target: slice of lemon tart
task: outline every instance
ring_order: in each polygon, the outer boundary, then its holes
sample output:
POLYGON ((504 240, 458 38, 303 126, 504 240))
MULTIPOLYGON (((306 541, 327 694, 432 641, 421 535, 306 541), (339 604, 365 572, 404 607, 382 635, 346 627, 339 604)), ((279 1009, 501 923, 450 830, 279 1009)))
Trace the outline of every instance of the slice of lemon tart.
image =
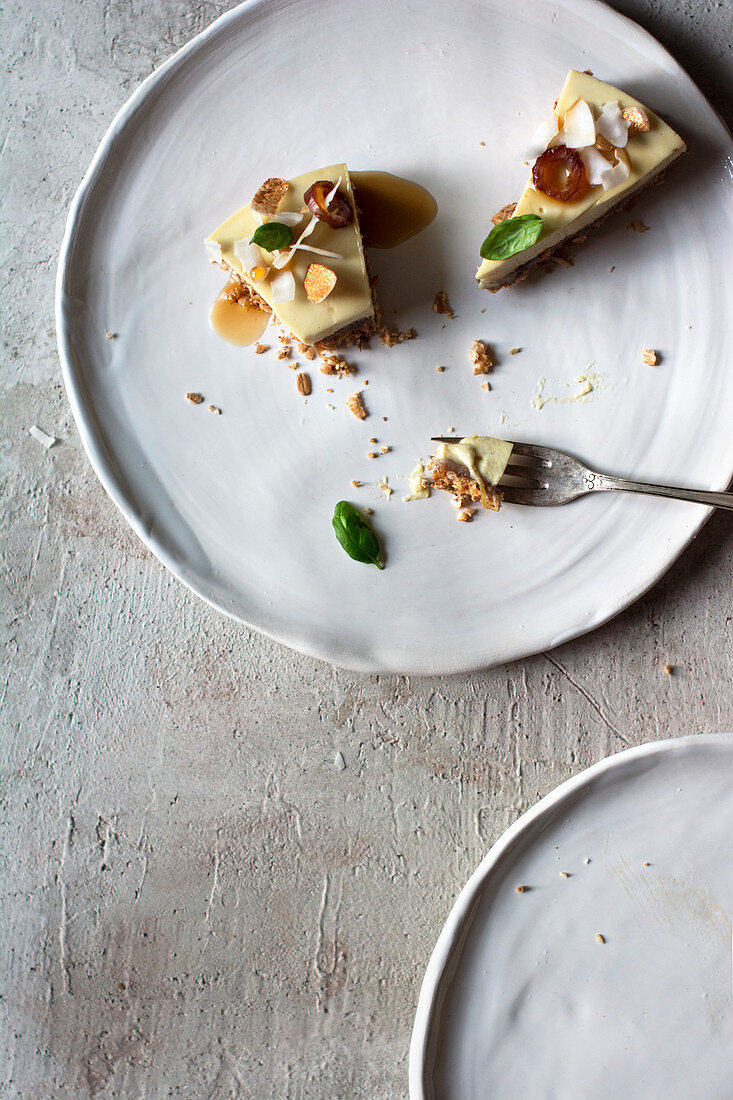
POLYGON ((295 340, 324 350, 364 343, 376 330, 376 308, 366 261, 352 185, 346 164, 339 163, 289 179, 270 178, 261 185, 250 203, 233 214, 210 234, 205 243, 210 259, 226 268, 241 302, 274 314, 295 340))
POLYGON ((550 118, 541 124, 523 158, 533 164, 530 178, 518 202, 504 207, 492 219, 494 226, 481 247, 482 262, 475 276, 481 288, 494 292, 525 277, 534 265, 548 258, 560 246, 579 236, 648 186, 660 180, 666 169, 687 150, 684 141, 664 122, 633 97, 587 73, 570 70, 550 118))

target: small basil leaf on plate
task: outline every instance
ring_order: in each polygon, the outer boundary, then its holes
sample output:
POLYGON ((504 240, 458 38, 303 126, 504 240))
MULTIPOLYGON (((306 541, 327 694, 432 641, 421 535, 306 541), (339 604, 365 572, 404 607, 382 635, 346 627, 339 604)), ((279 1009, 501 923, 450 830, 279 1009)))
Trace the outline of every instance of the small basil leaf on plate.
POLYGON ((379 562, 380 546, 377 536, 363 515, 347 501, 341 501, 336 504, 332 520, 332 525, 337 538, 343 548, 352 559, 363 563, 372 564, 381 570, 385 567, 379 562))
POLYGON ((293 233, 290 227, 275 221, 271 221, 259 226, 251 238, 253 243, 269 252, 284 248, 291 244, 293 239, 293 233))
POLYGON ((480 251, 481 257, 488 260, 501 260, 512 256, 528 248, 538 240, 543 226, 543 220, 533 213, 507 219, 494 226, 482 245, 480 251))

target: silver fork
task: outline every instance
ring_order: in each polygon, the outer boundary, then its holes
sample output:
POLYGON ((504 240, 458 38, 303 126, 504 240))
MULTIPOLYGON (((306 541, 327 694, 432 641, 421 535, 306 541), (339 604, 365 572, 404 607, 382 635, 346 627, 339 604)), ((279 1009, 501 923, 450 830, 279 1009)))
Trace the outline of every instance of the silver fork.
MULTIPOLYGON (((541 506, 561 505, 593 492, 609 490, 641 493, 698 503, 709 506, 733 510, 733 492, 714 492, 638 482, 593 471, 573 456, 551 448, 531 444, 514 442, 512 456, 521 456, 531 460, 526 464, 508 464, 503 476, 524 480, 524 486, 499 483, 505 503, 541 506)), ((457 443, 462 437, 432 437, 434 442, 457 443)))

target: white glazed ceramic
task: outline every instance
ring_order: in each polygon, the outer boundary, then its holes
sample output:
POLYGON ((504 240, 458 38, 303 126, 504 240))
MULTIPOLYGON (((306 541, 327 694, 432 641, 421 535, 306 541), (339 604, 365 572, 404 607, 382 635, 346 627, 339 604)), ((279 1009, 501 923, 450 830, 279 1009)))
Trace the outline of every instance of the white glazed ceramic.
POLYGON ((433 952, 421 990, 410 1054, 410 1100, 612 1100, 646 1097, 670 1100, 721 1100, 729 1096, 733 1070, 733 1011, 730 942, 733 907, 733 733, 650 743, 612 756, 561 785, 520 818, 493 847, 460 894, 433 952))
POLYGON ((458 525, 447 494, 404 505, 405 476, 430 450, 429 436, 457 428, 567 448, 610 473, 723 490, 732 473, 733 319, 727 276, 733 240, 730 194, 731 143, 719 119, 680 68, 648 34, 593 0, 424 0, 412 6, 390 0, 341 0, 335 9, 318 0, 254 0, 228 13, 147 79, 118 116, 95 157, 71 209, 58 278, 57 321, 64 375, 81 436, 98 477, 141 538, 178 577, 214 606, 309 654, 363 671, 450 672, 512 659, 559 643, 601 624, 643 592, 669 566, 708 515, 697 505, 602 494, 553 511, 511 508, 458 525), (202 238, 270 175, 290 176, 344 158, 353 169, 385 169, 423 183, 439 201, 439 216, 428 230, 393 252, 371 252, 386 316, 420 331, 415 342, 353 354, 361 372, 356 380, 329 380, 312 369, 313 395, 304 401, 283 363, 223 343, 208 329, 207 310, 225 280, 204 256, 202 238), (622 86, 666 116, 688 139, 692 154, 629 215, 621 213, 578 250, 576 265, 492 296, 476 289, 473 273, 492 212, 518 194, 527 170, 517 158, 574 65, 622 86), (371 508, 388 557, 384 573, 345 556, 330 530, 333 506, 342 497, 371 508), (591 363, 598 386, 585 404, 529 405, 540 376, 546 377, 545 395, 568 396, 591 363), (499 359, 487 393, 471 370, 467 352, 475 337, 490 341, 499 359), (370 418, 360 424, 343 405, 364 378, 370 418), (430 309, 437 290, 447 290, 457 318, 448 322, 430 309), (371 435, 393 450, 376 461, 365 458, 371 435), (661 350, 663 364, 654 370, 640 361, 643 347, 661 350), (384 474, 396 491, 389 502, 373 483, 384 474), (625 229, 632 216, 651 226, 642 236, 625 229), (183 399, 191 389, 205 394, 206 403, 194 408, 183 399), (354 491, 352 478, 372 484, 354 491))

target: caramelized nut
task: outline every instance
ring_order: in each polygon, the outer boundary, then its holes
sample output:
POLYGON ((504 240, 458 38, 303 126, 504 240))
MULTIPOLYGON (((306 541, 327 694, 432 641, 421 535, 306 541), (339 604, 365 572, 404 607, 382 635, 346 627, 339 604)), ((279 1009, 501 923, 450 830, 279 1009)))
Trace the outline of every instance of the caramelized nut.
POLYGON ((308 300, 314 304, 318 304, 325 300, 335 287, 337 280, 337 276, 333 270, 319 263, 311 263, 307 269, 304 280, 304 287, 308 300))
POLYGON ((273 177, 266 180, 256 192, 251 202, 251 209, 259 214, 272 215, 277 211, 280 202, 289 189, 287 181, 281 178, 273 177))

